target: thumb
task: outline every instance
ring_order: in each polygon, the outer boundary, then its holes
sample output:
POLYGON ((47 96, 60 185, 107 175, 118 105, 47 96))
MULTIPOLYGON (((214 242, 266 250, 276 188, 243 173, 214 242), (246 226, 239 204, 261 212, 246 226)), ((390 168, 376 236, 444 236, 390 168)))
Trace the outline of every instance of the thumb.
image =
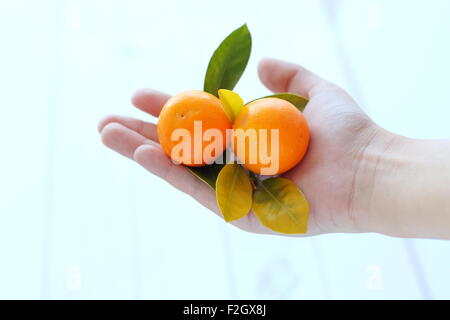
POLYGON ((298 65, 280 60, 269 58, 265 58, 260 61, 258 68, 258 75, 263 84, 270 90, 274 92, 287 92, 296 93, 306 97, 310 98, 317 92, 316 88, 337 87, 325 80, 303 67, 298 65))

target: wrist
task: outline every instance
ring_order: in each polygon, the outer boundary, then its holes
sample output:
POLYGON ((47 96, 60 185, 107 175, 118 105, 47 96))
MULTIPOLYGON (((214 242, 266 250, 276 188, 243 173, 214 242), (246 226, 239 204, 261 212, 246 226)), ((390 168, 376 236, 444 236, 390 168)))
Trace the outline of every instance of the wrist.
POLYGON ((358 217, 359 224, 361 232, 373 232, 396 236, 400 236, 402 227, 401 222, 398 218, 399 203, 399 190, 394 190, 398 184, 395 180, 399 178, 399 169, 407 165, 407 158, 404 153, 404 146, 410 143, 409 139, 387 131, 377 125, 369 140, 360 150, 355 158, 356 167, 353 184, 353 200, 352 207, 353 215, 358 217))
POLYGON ((353 208, 360 218, 361 232, 375 232, 398 237, 416 237, 450 239, 450 198, 447 188, 450 178, 450 141, 411 139, 391 133, 381 128, 377 128, 376 133, 360 154, 354 181, 354 201, 353 208))

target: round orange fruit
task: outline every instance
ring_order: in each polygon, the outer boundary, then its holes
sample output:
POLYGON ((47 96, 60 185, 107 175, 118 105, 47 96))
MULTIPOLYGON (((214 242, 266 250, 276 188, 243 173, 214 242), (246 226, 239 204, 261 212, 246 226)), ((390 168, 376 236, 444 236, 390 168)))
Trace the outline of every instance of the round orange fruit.
POLYGON ((233 125, 233 151, 239 160, 246 168, 255 173, 265 175, 274 175, 284 173, 292 168, 301 161, 307 150, 310 137, 310 131, 306 120, 301 111, 288 101, 277 98, 263 98, 252 102, 245 106, 239 113, 235 119, 233 125))
POLYGON ((227 146, 227 135, 231 127, 231 122, 221 106, 220 100, 216 97, 206 92, 195 90, 189 90, 176 95, 169 99, 164 106, 161 111, 157 125, 157 129, 159 141, 165 153, 175 161, 188 166, 201 166, 212 163, 219 156, 223 153, 227 146), (214 132, 220 134, 222 138, 217 135, 211 138, 211 128, 214 132))

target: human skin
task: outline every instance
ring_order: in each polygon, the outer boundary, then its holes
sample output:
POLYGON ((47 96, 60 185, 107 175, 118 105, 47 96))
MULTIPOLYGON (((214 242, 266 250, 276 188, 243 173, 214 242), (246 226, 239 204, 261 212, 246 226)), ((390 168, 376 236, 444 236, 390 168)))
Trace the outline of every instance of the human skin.
MULTIPOLYGON (((311 133, 310 146, 304 159, 294 168, 283 175, 296 183, 305 194, 310 204, 310 212, 307 236, 329 233, 351 233, 374 232, 399 237, 409 237, 450 239, 450 191, 450 141, 424 140, 409 139, 385 130, 373 122, 344 90, 298 65, 274 59, 264 59, 259 64, 258 73, 263 84, 273 92, 291 92, 305 96, 310 100, 304 111, 311 133)), ((164 153, 157 141, 156 124, 122 116, 110 115, 99 122, 99 129, 103 144, 136 162, 150 172, 164 179, 178 189, 189 194, 203 205, 220 216, 214 192, 210 187, 193 176, 185 167, 174 164, 164 153)), ((136 92, 131 101, 138 108, 154 116, 158 115, 169 95, 150 89, 141 89, 136 92)), ((283 235, 270 230, 261 224, 251 211, 247 216, 231 223, 237 227, 250 232, 283 235)))

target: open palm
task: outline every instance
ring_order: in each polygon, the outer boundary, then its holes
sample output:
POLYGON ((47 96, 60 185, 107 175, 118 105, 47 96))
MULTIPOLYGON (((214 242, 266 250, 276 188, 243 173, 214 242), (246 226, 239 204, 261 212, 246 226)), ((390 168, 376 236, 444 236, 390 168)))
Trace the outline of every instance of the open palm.
MULTIPOLYGON (((298 65, 272 59, 264 59, 259 66, 259 75, 263 83, 274 92, 289 92, 299 94, 311 99, 304 112, 311 130, 311 139, 309 149, 302 162, 284 175, 293 181, 302 189, 310 203, 310 216, 308 226, 308 235, 336 232, 357 232, 364 231, 361 222, 366 218, 359 216, 354 208, 355 183, 360 157, 379 129, 364 113, 347 93, 338 87, 324 80, 298 65)), ((164 179, 180 190, 189 194, 203 205, 220 215, 213 190, 207 185, 193 176, 185 167, 174 164, 164 153, 159 145, 155 124, 127 117, 114 115, 105 117, 99 124, 102 140, 105 145, 136 162, 152 173, 164 179)), ((154 116, 158 116, 169 95, 149 89, 140 89, 133 97, 132 102, 138 108, 154 116)), ((231 223, 244 230, 259 233, 278 234, 264 227, 252 212, 245 217, 231 223)))

